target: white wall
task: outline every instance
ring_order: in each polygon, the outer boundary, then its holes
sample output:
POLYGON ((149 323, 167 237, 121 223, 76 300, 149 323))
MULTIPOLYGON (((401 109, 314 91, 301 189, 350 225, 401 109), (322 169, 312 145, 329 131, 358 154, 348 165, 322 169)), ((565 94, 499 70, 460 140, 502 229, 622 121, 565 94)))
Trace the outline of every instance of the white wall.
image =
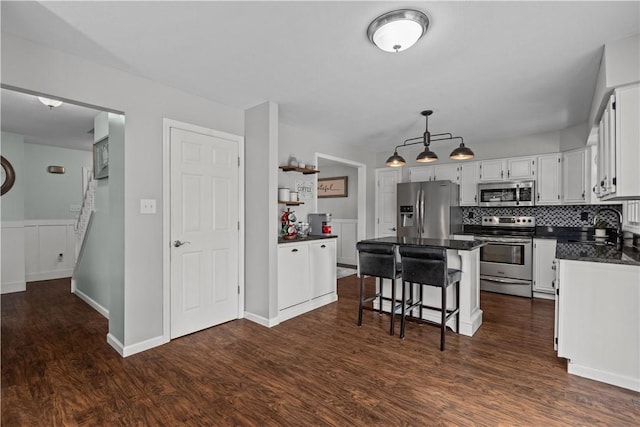
POLYGON ((15 182, 11 190, 0 198, 1 209, 0 213, 2 221, 21 221, 25 219, 24 202, 25 180, 24 157, 24 136, 6 132, 1 132, 0 152, 11 164, 15 173, 15 182))
POLYGON ((317 203, 317 212, 327 212, 332 213, 333 218, 342 219, 357 219, 358 183, 358 173, 357 168, 350 166, 337 164, 329 165, 320 160, 319 165, 320 172, 317 178, 324 178, 342 176, 347 176, 347 197, 333 198, 318 198, 317 203))
POLYGON ((0 216, 2 223, 2 229, 0 235, 1 280, 0 293, 18 292, 26 290, 25 263, 24 250, 25 246, 24 221, 24 137, 13 133, 1 132, 0 153, 12 164, 16 177, 15 182, 12 188, 0 198, 0 216))
POLYGON ((277 229, 272 225, 277 223, 277 155, 279 130, 278 125, 278 105, 268 102, 247 110, 245 116, 245 171, 246 175, 245 186, 245 310, 246 317, 267 326, 276 321, 278 313, 277 298, 277 229))
POLYGON ((117 240, 110 249, 119 256, 112 262, 112 276, 110 287, 122 290, 122 301, 115 302, 112 294, 110 310, 110 332, 124 347, 125 352, 140 351, 155 344, 163 332, 162 244, 162 215, 139 215, 139 199, 158 199, 158 206, 162 206, 162 118, 169 118, 239 135, 243 134, 244 111, 220 105, 195 95, 190 94, 111 68, 3 33, 2 38, 2 84, 47 94, 53 97, 79 101, 103 109, 124 112, 127 116, 122 153, 112 152, 110 158, 114 166, 110 171, 110 187, 115 181, 123 190, 118 199, 110 198, 111 219, 111 236, 117 240), (112 329, 112 322, 121 321, 124 327, 112 329))
POLYGON ((82 167, 92 168, 92 153, 87 151, 24 143, 24 206, 24 212, 26 220, 75 219, 79 213, 70 211, 70 205, 82 205, 82 167), (65 174, 52 174, 46 171, 49 165, 65 166, 65 174))
MULTIPOLYGON (((374 167, 377 155, 372 151, 347 145, 340 141, 336 141, 327 136, 306 130, 280 122, 280 133, 278 151, 278 164, 282 165, 287 163, 289 155, 293 153, 300 159, 309 164, 314 162, 315 154, 319 153, 365 164, 366 168, 366 208, 367 212, 366 219, 366 237, 373 237, 375 232, 374 226, 375 180, 374 167)), ((295 179, 310 179, 314 181, 313 188, 317 186, 317 175, 303 175, 299 173, 290 172, 286 173, 280 172, 278 176, 278 186, 292 187, 295 179)), ((306 203, 295 208, 298 218, 306 218, 308 213, 316 212, 315 203, 306 203)), ((274 192, 273 197, 278 197, 274 192)), ((274 227, 278 227, 277 221, 274 227)))

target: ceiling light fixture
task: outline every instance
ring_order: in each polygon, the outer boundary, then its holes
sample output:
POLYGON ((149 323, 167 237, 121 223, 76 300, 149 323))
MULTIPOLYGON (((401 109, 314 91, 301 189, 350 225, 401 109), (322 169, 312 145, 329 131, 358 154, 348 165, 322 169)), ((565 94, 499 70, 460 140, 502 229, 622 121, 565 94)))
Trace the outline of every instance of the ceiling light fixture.
POLYGON ((40 102, 52 109, 59 106, 63 104, 63 102, 58 100, 43 97, 39 97, 37 98, 41 101, 40 102))
POLYGON ((410 9, 400 9, 383 14, 372 21, 367 30, 367 35, 370 41, 383 51, 390 52, 399 52, 407 49, 414 45, 422 36, 427 30, 429 23, 428 17, 422 12, 410 9))
POLYGON ((421 137, 412 138, 405 140, 402 144, 395 147, 393 155, 386 160, 386 165, 392 167, 398 167, 406 164, 405 159, 397 153, 398 148, 414 145, 422 143, 425 147, 423 151, 417 156, 416 161, 420 163, 432 162, 438 160, 438 156, 430 148, 431 141, 440 141, 461 139, 460 146, 453 150, 449 157, 454 160, 463 160, 470 159, 474 157, 473 151, 464 145, 463 138, 458 136, 454 137, 451 133, 443 133, 431 135, 428 129, 428 118, 433 112, 431 109, 420 112, 425 118, 425 131, 421 137))

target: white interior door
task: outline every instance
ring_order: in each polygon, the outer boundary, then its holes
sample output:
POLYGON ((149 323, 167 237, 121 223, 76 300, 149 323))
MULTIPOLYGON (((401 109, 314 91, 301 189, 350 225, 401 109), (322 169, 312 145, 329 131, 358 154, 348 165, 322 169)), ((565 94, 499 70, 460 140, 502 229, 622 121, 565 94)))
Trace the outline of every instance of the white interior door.
POLYGON ((171 128, 170 141, 170 178, 171 204, 170 234, 171 238, 170 335, 174 338, 213 326, 239 317, 239 290, 238 267, 239 260, 238 161, 238 142, 175 128, 171 128))
POLYGON ((401 179, 400 169, 382 169, 376 170, 376 237, 396 236, 396 224, 397 184, 401 179))

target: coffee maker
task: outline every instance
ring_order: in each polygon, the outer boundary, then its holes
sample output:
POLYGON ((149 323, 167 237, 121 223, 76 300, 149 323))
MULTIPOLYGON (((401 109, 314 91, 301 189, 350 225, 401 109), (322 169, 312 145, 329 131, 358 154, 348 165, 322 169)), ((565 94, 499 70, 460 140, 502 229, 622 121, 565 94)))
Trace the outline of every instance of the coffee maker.
POLYGON ((331 225, 332 213, 312 213, 307 216, 310 228, 309 234, 318 236, 321 235, 331 235, 331 225))

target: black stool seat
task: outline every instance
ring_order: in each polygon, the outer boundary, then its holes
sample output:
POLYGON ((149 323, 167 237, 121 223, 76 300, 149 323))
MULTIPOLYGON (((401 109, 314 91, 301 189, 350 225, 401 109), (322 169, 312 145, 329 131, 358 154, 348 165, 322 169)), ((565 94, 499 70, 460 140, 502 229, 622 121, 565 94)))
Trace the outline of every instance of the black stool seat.
POLYGON ((356 247, 358 252, 358 263, 360 278, 360 291, 358 321, 358 326, 361 326, 363 309, 369 309, 368 307, 364 307, 364 303, 379 299, 379 312, 382 313, 382 301, 387 300, 391 301, 391 312, 390 335, 394 335, 395 325, 395 313, 398 307, 396 300, 396 279, 400 278, 402 269, 397 252, 397 248, 395 245, 372 243, 358 242, 356 247), (365 295, 364 280, 364 275, 377 277, 379 282, 375 294, 367 296, 365 295), (385 298, 382 294, 382 279, 392 279, 391 298, 385 298))
POLYGON ((407 313, 411 313, 415 308, 419 308, 419 317, 422 321, 422 309, 426 308, 441 311, 441 320, 438 324, 441 330, 441 337, 440 350, 443 351, 445 347, 445 337, 446 323, 451 317, 456 316, 456 330, 459 331, 459 284, 461 277, 461 270, 447 268, 447 252, 445 248, 400 246, 399 250, 402 266, 402 299, 404 303, 402 309, 401 327, 400 338, 404 337, 407 313), (423 285, 432 286, 441 288, 441 307, 433 307, 424 305, 422 287, 423 285), (447 309, 447 288, 455 284, 455 307, 452 311, 447 309), (420 284, 420 295, 417 301, 413 299, 413 283, 420 284), (407 281, 410 287, 410 296, 408 300, 405 295, 407 281))

